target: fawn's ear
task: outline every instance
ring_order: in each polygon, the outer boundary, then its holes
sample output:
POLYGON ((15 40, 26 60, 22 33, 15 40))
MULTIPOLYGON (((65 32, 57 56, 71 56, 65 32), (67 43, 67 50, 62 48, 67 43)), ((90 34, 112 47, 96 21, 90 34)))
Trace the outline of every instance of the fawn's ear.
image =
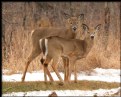
POLYGON ((99 31, 101 27, 101 24, 98 24, 95 28, 96 31, 99 31))
POLYGON ((84 20, 84 14, 79 14, 78 17, 80 20, 84 20))
POLYGON ((86 24, 82 24, 82 28, 84 33, 86 30, 86 33, 89 29, 89 28, 86 24))

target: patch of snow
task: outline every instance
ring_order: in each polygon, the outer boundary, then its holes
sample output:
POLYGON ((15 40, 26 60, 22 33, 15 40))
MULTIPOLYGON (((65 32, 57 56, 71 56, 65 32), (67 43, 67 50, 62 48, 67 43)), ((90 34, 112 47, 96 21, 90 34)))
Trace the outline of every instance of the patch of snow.
MULTIPOLYGON (((26 73, 25 81, 44 81, 44 73, 42 72, 34 72, 30 73, 26 73)), ((10 75, 2 75, 2 81, 7 81, 14 82, 21 81, 22 75, 23 74, 14 74, 10 75)), ((53 71, 51 74, 54 78, 54 80, 58 80, 58 79, 55 73, 53 71)), ((62 77, 63 79, 64 77, 63 73, 60 73, 60 74, 62 77)), ((47 78, 49 81, 48 75, 47 78)))
MULTIPOLYGON (((89 74, 88 74, 84 72, 82 72, 78 73, 78 80, 90 80, 99 81, 114 82, 120 82, 120 69, 107 69, 97 68, 92 71, 94 72, 92 72, 89 74)), ((31 73, 26 72, 28 73, 26 73, 25 81, 44 81, 44 74, 42 70, 40 71, 35 71, 31 73)), ((19 74, 5 75, 3 73, 2 77, 2 81, 13 81, 11 82, 21 81, 22 74, 19 74)), ((55 81, 59 80, 55 73, 53 72, 51 72, 51 74, 53 78, 55 81)), ((64 75, 61 71, 60 74, 61 76, 64 80, 64 75)), ((74 75, 72 73, 71 77, 71 80, 74 80, 74 75)), ((49 78, 48 79, 49 81, 49 78)))
POLYGON ((114 76, 120 76, 120 69, 107 69, 97 68, 95 69, 94 70, 95 74, 106 76, 104 75, 109 76, 111 76, 109 75, 114 76))
POLYGON ((47 96, 53 92, 54 91, 55 91, 58 96, 95 96, 93 95, 102 96, 109 96, 117 92, 118 90, 119 92, 120 87, 118 88, 111 89, 109 90, 105 89, 91 90, 85 90, 87 91, 82 90, 51 90, 43 91, 39 90, 41 91, 37 91, 23 92, 14 92, 1 95, 3 96, 36 96, 34 95, 39 96, 47 96))

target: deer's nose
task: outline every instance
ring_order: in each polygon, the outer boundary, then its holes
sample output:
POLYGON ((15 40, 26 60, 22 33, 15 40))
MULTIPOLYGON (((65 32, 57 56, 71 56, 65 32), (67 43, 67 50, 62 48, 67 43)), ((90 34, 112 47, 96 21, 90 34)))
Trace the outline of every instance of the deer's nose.
POLYGON ((91 39, 94 39, 94 35, 91 35, 91 39))
POLYGON ((73 27, 74 32, 77 28, 75 27, 73 27))

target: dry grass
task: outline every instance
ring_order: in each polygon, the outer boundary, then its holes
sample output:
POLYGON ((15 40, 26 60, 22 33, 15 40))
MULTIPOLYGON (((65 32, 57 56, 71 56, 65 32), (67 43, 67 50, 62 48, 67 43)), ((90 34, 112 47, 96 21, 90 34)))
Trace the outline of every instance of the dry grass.
POLYGON ((66 89, 73 90, 78 90, 76 89, 81 90, 92 90, 101 89, 99 88, 106 89, 117 88, 121 85, 118 83, 112 83, 97 81, 78 81, 78 83, 76 83, 72 82, 64 85, 59 85, 60 82, 57 81, 51 84, 50 83, 49 81, 46 85, 45 83, 41 81, 36 81, 38 82, 34 81, 36 82, 23 82, 25 83, 17 82, 3 82, 2 85, 2 93, 17 92, 23 92, 32 91, 47 90, 68 90, 66 89))
POLYGON ((120 40, 118 39, 112 39, 114 38, 110 36, 108 41, 109 41, 107 48, 107 50, 103 50, 103 48, 102 48, 97 44, 94 45, 94 46, 88 55, 85 59, 81 60, 78 61, 78 69, 81 70, 89 70, 99 67, 99 68, 103 68, 108 69, 106 68, 119 69, 120 67, 120 40))

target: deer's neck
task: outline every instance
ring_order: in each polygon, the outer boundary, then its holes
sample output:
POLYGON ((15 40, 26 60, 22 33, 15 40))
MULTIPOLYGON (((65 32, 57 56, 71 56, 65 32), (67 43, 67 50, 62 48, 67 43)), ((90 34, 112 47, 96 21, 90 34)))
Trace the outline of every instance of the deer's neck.
POLYGON ((92 39, 84 39, 85 46, 84 44, 85 48, 84 46, 85 50, 85 56, 89 53, 92 48, 94 44, 94 40, 92 39))
POLYGON ((72 31, 72 28, 67 28, 66 35, 67 36, 72 39, 75 39, 76 37, 77 31, 73 32, 75 31, 72 31))

